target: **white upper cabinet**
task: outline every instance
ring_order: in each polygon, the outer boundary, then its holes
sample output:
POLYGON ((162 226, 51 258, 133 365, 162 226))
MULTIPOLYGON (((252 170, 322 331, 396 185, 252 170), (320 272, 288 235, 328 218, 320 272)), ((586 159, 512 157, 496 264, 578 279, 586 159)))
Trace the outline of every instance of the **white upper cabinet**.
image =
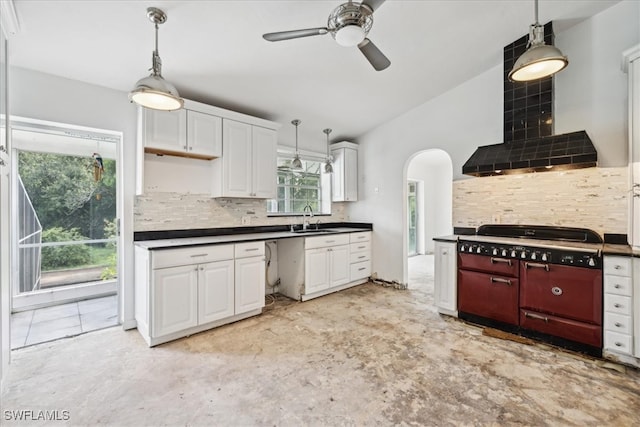
POLYGON ((141 108, 142 134, 144 151, 148 153, 163 154, 206 159, 213 159, 222 155, 222 119, 216 116, 199 112, 184 109, 170 112, 153 110, 141 108))
POLYGON ((333 158, 333 165, 334 171, 332 175, 332 202, 354 201, 358 201, 358 145, 350 142, 341 142, 331 145, 331 154, 333 158))
POLYGON ((213 162, 213 184, 212 197, 261 198, 275 198, 276 192, 276 186, 277 134, 275 130, 252 125, 232 120, 223 119, 223 156, 213 162))

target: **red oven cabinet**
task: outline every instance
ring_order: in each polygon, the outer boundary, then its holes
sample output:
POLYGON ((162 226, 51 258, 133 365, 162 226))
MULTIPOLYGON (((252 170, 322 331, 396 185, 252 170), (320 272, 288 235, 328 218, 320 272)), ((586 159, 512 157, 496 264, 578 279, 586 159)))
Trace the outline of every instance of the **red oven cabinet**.
POLYGON ((579 268, 569 266, 541 263, 526 262, 522 261, 520 267, 520 308, 553 315, 565 318, 597 325, 602 325, 602 271, 597 269, 579 268))
POLYGON ((458 273, 458 311, 471 314, 517 326, 519 321, 518 304, 518 296, 519 282, 517 278, 460 269, 458 273))
POLYGON ((519 260, 493 256, 487 256, 471 254, 458 254, 458 267, 459 269, 476 271, 498 275, 514 277, 518 277, 519 272, 518 268, 519 264, 519 260))

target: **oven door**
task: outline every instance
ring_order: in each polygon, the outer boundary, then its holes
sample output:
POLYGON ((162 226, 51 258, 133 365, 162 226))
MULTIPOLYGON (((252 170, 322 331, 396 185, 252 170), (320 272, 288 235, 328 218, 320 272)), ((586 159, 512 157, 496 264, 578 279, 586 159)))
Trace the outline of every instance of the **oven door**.
POLYGON ((520 269, 520 304, 521 308, 554 315, 597 325, 602 325, 602 270, 543 263, 527 262, 521 262, 520 269))
POLYGON ((509 277, 459 269, 458 274, 458 311, 467 313, 517 326, 519 321, 518 306, 518 278, 509 277))

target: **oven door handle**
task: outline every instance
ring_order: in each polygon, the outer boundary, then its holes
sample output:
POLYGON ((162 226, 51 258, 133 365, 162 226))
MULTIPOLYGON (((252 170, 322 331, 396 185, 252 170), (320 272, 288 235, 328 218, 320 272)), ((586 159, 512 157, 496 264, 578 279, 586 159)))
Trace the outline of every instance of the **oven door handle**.
POLYGON ((549 322, 549 318, 545 316, 538 315, 531 313, 529 313, 525 311, 524 316, 527 318, 535 319, 537 320, 541 320, 547 323, 549 322))
POLYGON ((491 257, 490 260, 492 264, 497 263, 505 263, 509 265, 510 266, 512 265, 512 261, 511 259, 497 258, 491 257))
POLYGON ((500 278, 494 277, 490 277, 491 284, 492 283, 503 283, 509 285, 507 286, 511 286, 512 283, 511 280, 507 279, 500 278))
POLYGON ((542 268, 546 270, 547 272, 550 271, 549 265, 548 264, 536 263, 525 262, 525 268, 542 268))

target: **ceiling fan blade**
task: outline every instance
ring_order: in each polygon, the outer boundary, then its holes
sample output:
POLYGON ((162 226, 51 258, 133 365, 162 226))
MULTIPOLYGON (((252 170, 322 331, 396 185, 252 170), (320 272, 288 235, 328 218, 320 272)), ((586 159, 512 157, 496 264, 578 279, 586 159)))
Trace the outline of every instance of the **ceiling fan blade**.
POLYGON ((382 5, 385 1, 386 0, 364 0, 361 4, 366 6, 373 11, 374 11, 382 5))
POLYGON ((315 28, 307 29, 286 31, 263 34, 263 38, 266 40, 272 42, 312 36, 321 35, 328 33, 328 29, 325 27, 315 28))
POLYGON ((376 71, 381 71, 385 69, 390 66, 390 62, 388 58, 377 48, 373 42, 367 38, 366 38, 357 46, 376 71))

